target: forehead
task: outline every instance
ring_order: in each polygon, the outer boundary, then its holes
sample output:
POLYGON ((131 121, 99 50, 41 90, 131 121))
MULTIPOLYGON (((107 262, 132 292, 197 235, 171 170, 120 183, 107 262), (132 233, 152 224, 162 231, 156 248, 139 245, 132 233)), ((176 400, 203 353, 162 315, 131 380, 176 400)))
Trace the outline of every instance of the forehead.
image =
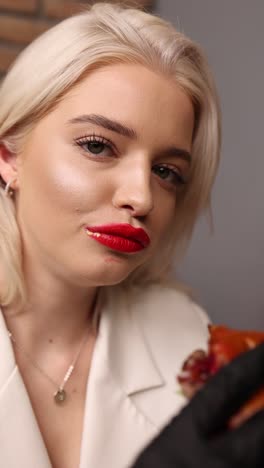
POLYGON ((57 117, 71 119, 89 113, 103 115, 111 119, 118 120, 134 128, 140 135, 140 131, 151 132, 153 137, 157 132, 166 135, 180 135, 187 140, 191 140, 194 120, 193 106, 190 98, 174 79, 163 76, 140 65, 126 64, 117 64, 104 67, 92 72, 66 94, 56 110, 57 117))

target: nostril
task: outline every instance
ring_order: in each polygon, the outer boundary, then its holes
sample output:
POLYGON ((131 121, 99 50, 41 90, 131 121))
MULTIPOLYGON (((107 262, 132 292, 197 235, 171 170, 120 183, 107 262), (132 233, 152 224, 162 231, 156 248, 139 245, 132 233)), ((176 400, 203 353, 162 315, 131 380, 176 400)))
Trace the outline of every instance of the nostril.
POLYGON ((129 205, 123 205, 123 208, 128 209, 134 211, 134 210, 133 206, 129 205))
POLYGON ((153 196, 152 191, 150 185, 145 183, 138 186, 139 183, 137 179, 133 184, 129 183, 123 184, 118 187, 116 191, 114 192, 112 201, 114 206, 119 209, 127 210, 135 216, 144 216, 148 215, 153 208, 153 196))

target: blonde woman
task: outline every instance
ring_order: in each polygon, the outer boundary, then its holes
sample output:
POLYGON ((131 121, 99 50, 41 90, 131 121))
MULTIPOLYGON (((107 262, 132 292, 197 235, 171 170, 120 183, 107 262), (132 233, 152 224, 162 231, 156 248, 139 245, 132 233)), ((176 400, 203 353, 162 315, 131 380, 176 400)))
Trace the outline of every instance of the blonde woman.
POLYGON ((22 53, 5 78, 0 88, 0 170, 2 186, 0 190, 1 245, 0 294, 1 299, 0 334, 0 465, 7 468, 124 468, 130 466, 138 455, 186 402, 178 391, 176 376, 186 355, 195 348, 205 346, 207 335, 207 316, 186 294, 171 284, 168 279, 172 260, 183 253, 198 216, 209 206, 211 189, 218 165, 220 140, 219 112, 214 83, 202 52, 195 44, 163 20, 139 11, 104 3, 95 5, 81 14, 65 20, 37 39, 22 53))

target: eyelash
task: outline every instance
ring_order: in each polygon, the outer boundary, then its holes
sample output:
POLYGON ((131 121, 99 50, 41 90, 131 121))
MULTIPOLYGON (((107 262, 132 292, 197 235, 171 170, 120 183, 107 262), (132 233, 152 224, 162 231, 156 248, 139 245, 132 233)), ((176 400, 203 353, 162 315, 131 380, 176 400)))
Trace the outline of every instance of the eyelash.
MULTIPOLYGON (((101 153, 92 153, 89 149, 85 149, 85 145, 87 145, 90 143, 95 143, 103 145, 106 148, 114 153, 118 151, 115 146, 112 142, 101 135, 93 134, 89 136, 84 136, 75 140, 75 144, 86 152, 88 152, 93 155, 100 157, 101 153)), ((159 169, 167 169, 170 171, 170 175, 174 178, 174 182, 167 182, 170 184, 177 186, 182 186, 188 183, 186 180, 178 170, 171 166, 167 164, 155 164, 152 169, 158 168, 159 169)), ((167 180, 158 176, 160 179, 165 181, 166 184, 167 180)), ((110 156, 105 156, 108 157, 110 156)))
MULTIPOLYGON (((113 151, 113 152, 116 151, 116 147, 115 146, 111 141, 100 135, 93 134, 89 136, 84 136, 75 140, 75 143, 80 147, 86 151, 84 147, 88 144, 91 143, 98 143, 103 145, 107 148, 113 151)), ((95 153, 90 153, 93 154, 97 154, 95 153)))
MULTIPOLYGON (((187 182, 180 172, 173 167, 173 168, 166 164, 159 164, 152 167, 155 168, 168 170, 167 169, 170 171, 170 175, 172 176, 174 180, 173 182, 169 182, 176 186, 183 186, 187 184, 187 182)), ((160 177, 161 180, 167 181, 167 179, 162 179, 164 178, 160 177)))

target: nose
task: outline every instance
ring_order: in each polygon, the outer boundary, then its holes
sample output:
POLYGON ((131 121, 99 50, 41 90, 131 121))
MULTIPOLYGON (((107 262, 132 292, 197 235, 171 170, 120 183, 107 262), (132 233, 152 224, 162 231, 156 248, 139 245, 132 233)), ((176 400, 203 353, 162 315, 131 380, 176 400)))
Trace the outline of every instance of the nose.
POLYGON ((113 198, 113 205, 119 209, 127 209, 135 217, 140 217, 148 215, 153 210, 153 193, 151 179, 151 168, 148 162, 142 160, 136 161, 136 158, 131 165, 123 168, 124 170, 119 175, 118 181, 113 198))

